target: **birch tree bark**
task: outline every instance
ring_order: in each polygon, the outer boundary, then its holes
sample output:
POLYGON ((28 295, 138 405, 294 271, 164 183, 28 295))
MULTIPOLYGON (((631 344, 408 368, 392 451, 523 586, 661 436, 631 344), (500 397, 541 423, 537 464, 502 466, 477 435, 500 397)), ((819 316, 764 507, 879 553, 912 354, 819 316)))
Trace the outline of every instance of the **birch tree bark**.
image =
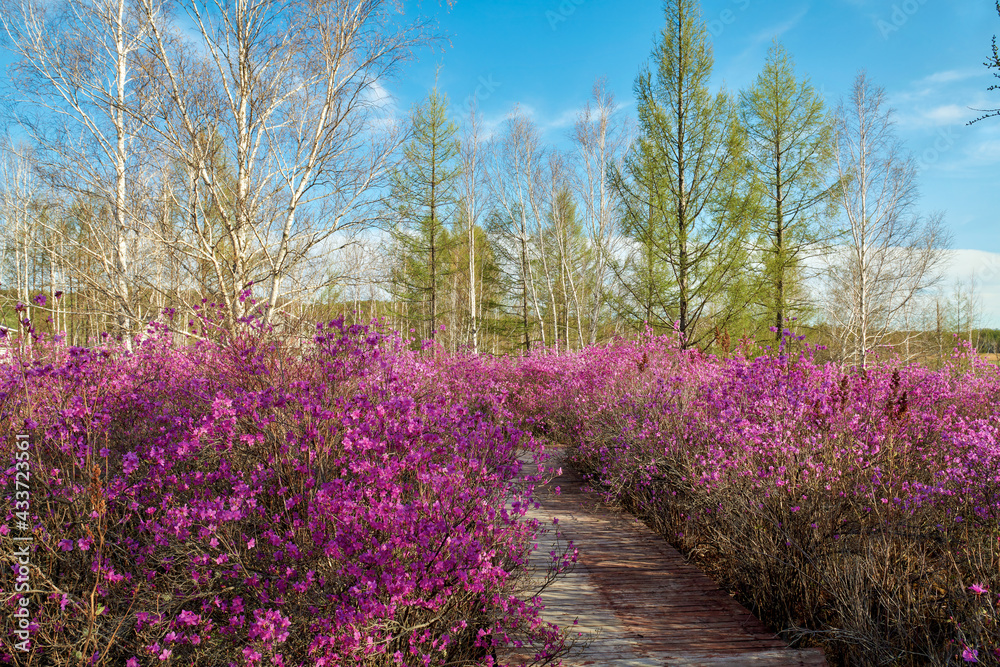
POLYGON ((477 298, 477 278, 476 231, 481 215, 484 159, 482 153, 480 130, 480 120, 477 107, 473 104, 465 123, 460 141, 459 156, 461 171, 459 186, 461 204, 464 214, 465 234, 468 247, 468 285, 467 294, 469 314, 469 337, 473 353, 479 354, 479 324, 477 298))
POLYGON ((592 97, 575 123, 572 137, 575 144, 578 166, 575 184, 578 200, 583 203, 584 222, 594 254, 594 266, 589 275, 587 291, 591 296, 587 321, 587 341, 591 345, 596 344, 600 321, 607 305, 609 262, 621 245, 616 213, 617 202, 612 189, 608 187, 608 174, 610 170, 621 169, 623 157, 629 143, 629 137, 622 117, 618 115, 614 96, 606 89, 604 80, 598 80, 595 84, 592 97))
POLYGON ((234 320, 247 314, 239 293, 263 283, 264 319, 269 322, 300 293, 324 286, 306 283, 289 290, 285 283, 311 254, 330 247, 335 238, 375 222, 378 185, 383 185, 391 157, 404 136, 386 117, 384 82, 416 48, 435 39, 426 20, 405 18, 400 3, 382 0, 295 0, 289 3, 272 0, 186 0, 179 5, 198 32, 193 43, 187 42, 153 0, 143 0, 154 38, 147 76, 156 88, 157 112, 148 116, 147 126, 192 174, 221 221, 231 256, 224 263, 204 240, 187 245, 188 254, 219 265, 226 291, 226 304, 234 320), (219 178, 205 158, 216 138, 220 138, 231 179, 219 178))
POLYGON ((81 275, 92 287, 103 292, 114 302, 117 330, 129 350, 135 323, 143 317, 133 293, 135 273, 132 252, 143 222, 136 205, 141 168, 135 149, 137 127, 133 119, 140 113, 134 75, 137 54, 144 48, 147 36, 146 24, 130 0, 79 0, 48 2, 32 0, 6 0, 0 12, 0 22, 18 59, 12 69, 14 86, 23 97, 18 120, 39 149, 37 166, 50 184, 62 192, 106 201, 110 218, 95 230, 94 245, 84 249, 99 263, 103 275, 81 275))
POLYGON ((924 221, 913 210, 918 193, 915 162, 896 137, 893 130, 892 111, 886 104, 884 89, 874 85, 863 71, 856 78, 850 95, 838 108, 835 154, 841 185, 838 199, 848 230, 847 242, 834 257, 829 269, 830 318, 841 332, 845 358, 866 369, 873 350, 882 345, 891 329, 918 295, 939 282, 948 238, 940 213, 924 221))
POLYGON ((536 284, 534 263, 539 253, 532 234, 537 228, 538 199, 533 196, 541 179, 538 170, 540 158, 536 127, 526 118, 515 111, 505 122, 503 133, 491 151, 493 158, 488 180, 498 215, 493 218, 501 223, 495 227, 502 255, 507 257, 507 271, 513 273, 521 288, 521 309, 525 351, 530 351, 531 343, 528 308, 529 296, 543 347, 548 345, 541 305, 536 284))

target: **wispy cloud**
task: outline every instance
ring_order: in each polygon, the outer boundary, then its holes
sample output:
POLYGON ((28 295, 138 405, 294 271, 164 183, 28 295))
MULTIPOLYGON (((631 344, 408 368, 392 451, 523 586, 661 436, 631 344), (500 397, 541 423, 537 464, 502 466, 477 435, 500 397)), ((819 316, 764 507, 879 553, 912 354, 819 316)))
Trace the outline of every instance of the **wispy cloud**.
POLYGON ((898 124, 910 128, 935 128, 956 125, 961 125, 967 122, 973 117, 968 108, 954 104, 944 104, 925 108, 914 108, 898 114, 896 119, 898 124))
POLYGON ((807 4, 802 7, 795 13, 784 20, 761 30, 755 33, 751 36, 751 44, 750 48, 758 47, 780 37, 795 28, 809 12, 810 6, 807 4))
POLYGON ((556 131, 568 129, 574 125, 583 112, 583 107, 579 107, 565 110, 546 122, 539 125, 543 132, 556 131))
POLYGON ((923 84, 928 85, 944 84, 962 81, 972 78, 980 78, 988 76, 988 72, 981 66, 976 68, 955 69, 938 72, 925 77, 917 81, 917 85, 923 84))
POLYGON ((753 56, 763 46, 769 44, 795 28, 809 12, 810 6, 807 4, 783 20, 758 31, 749 36, 749 42, 737 59, 741 61, 753 56))
POLYGON ((976 103, 984 101, 982 92, 986 87, 982 81, 990 75, 985 68, 966 68, 941 71, 914 80, 903 89, 895 91, 889 97, 890 104, 897 112, 895 119, 900 128, 922 130, 963 125, 977 117, 976 103))

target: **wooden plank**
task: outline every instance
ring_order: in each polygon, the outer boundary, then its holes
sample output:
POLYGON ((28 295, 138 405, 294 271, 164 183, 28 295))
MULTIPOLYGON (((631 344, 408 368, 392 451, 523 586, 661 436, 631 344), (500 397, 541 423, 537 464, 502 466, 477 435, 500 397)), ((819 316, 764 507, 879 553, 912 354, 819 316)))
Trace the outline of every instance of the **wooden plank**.
MULTIPOLYGON (((530 509, 528 516, 551 528, 538 538, 538 548, 532 555, 533 581, 539 581, 551 561, 550 551, 560 551, 570 539, 579 551, 578 566, 552 583, 541 595, 544 619, 572 632, 579 642, 563 663, 566 667, 593 665, 640 667, 669 665, 679 667, 727 665, 825 667, 827 662, 818 649, 792 650, 697 567, 687 562, 675 549, 638 520, 602 503, 595 493, 584 493, 580 476, 563 466, 565 473, 535 493, 539 507, 530 509), (552 489, 561 487, 558 496, 552 489)), ((523 649, 500 654, 505 664, 531 663, 531 654, 523 649)), ((526 473, 534 473, 535 467, 526 462, 526 473)))

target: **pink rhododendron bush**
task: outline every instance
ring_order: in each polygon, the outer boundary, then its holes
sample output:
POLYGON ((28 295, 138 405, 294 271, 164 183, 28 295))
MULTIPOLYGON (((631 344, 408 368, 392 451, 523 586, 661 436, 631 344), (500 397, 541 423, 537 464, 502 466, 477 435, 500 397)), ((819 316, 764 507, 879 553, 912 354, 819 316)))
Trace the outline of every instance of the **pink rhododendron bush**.
POLYGON ((375 327, 346 326, 340 321, 320 326, 313 341, 297 350, 249 326, 222 342, 174 346, 162 335, 149 336, 130 353, 115 347, 81 349, 44 341, 0 376, 0 448, 5 520, 0 535, 4 608, 0 634, 0 663, 30 665, 493 665, 499 647, 524 644, 549 658, 564 648, 561 632, 540 620, 538 606, 525 586, 525 564, 539 525, 524 519, 533 480, 522 475, 517 455, 538 450, 532 436, 508 424, 501 392, 459 395, 449 364, 408 352, 400 341, 375 327), (30 652, 20 652, 16 609, 23 594, 15 592, 25 528, 34 532, 27 558, 30 583, 30 652), (26 516, 17 514, 15 435, 29 435, 30 508, 26 516))
POLYGON ((566 443, 577 466, 591 475, 594 486, 647 521, 789 639, 826 646, 833 665, 1000 663, 1000 629, 998 622, 1000 583, 1000 375, 997 368, 960 351, 941 371, 881 361, 864 372, 816 362, 810 350, 756 356, 743 349, 727 360, 679 349, 671 338, 647 338, 574 354, 527 359, 506 380, 522 387, 515 410, 537 422, 538 430, 566 443))

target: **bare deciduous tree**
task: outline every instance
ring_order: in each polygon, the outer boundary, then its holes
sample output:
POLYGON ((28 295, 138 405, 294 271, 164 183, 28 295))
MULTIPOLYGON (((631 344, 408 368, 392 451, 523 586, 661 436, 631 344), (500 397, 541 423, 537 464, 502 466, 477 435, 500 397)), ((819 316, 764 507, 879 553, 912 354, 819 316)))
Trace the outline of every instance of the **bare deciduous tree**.
MULTIPOLYGON (((352 226, 364 226, 375 218, 373 196, 402 137, 382 114, 385 92, 380 85, 415 48, 431 39, 426 21, 404 19, 400 3, 383 0, 312 0, 243 2, 187 0, 180 4, 198 31, 196 49, 186 48, 153 0, 144 0, 154 41, 148 76, 161 87, 156 97, 161 107, 147 125, 193 174, 191 188, 204 188, 212 211, 221 218, 230 256, 225 262, 215 253, 218 243, 202 238, 187 247, 192 256, 208 258, 218 268, 229 310, 235 318, 243 315, 238 295, 252 283, 266 283, 266 319, 290 297, 281 286, 292 268, 333 234, 352 226), (231 180, 210 171, 205 158, 215 137, 220 137, 231 180)), ((197 226, 197 210, 190 217, 197 226)))
MULTIPOLYGON (((33 206, 38 190, 38 184, 28 160, 21 150, 4 144, 0 156, 0 176, 3 186, 0 190, 0 232, 4 241, 0 249, 0 265, 4 273, 0 276, 5 289, 10 291, 13 300, 25 305, 28 309, 26 316, 30 317, 31 301, 32 251, 35 245, 35 234, 37 226, 33 206)), ((9 302, 4 304, 5 308, 15 305, 9 302)))
POLYGON ((479 321, 477 309, 476 231, 481 215, 484 175, 483 170, 485 162, 481 144, 480 131, 481 120, 474 100, 460 140, 459 158, 461 169, 459 186, 463 220, 465 225, 465 233, 468 246, 468 300, 471 346, 474 353, 479 353, 479 321))
POLYGON ((621 117, 616 114, 617 108, 613 95, 606 89, 604 80, 598 80, 594 86, 592 97, 577 120, 572 137, 577 147, 578 166, 575 187, 579 201, 583 204, 584 222, 594 254, 593 265, 587 276, 587 291, 591 298, 587 326, 587 339, 590 345, 596 343, 599 322, 605 309, 609 260, 617 251, 621 236, 618 232, 614 191, 608 187, 607 175, 610 168, 621 169, 624 154, 630 142, 628 134, 621 117))
POLYGON ((884 89, 874 86, 863 71, 856 78, 850 97, 837 109, 836 160, 841 183, 839 202, 848 226, 847 242, 829 263, 830 316, 841 335, 844 357, 864 368, 872 350, 883 344, 889 332, 917 296, 939 280, 947 237, 940 214, 925 220, 914 213, 914 204, 918 194, 915 161, 903 148, 893 131, 892 110, 886 106, 884 89))
POLYGON ((525 350, 530 352, 529 296, 536 321, 539 326, 542 345, 546 345, 547 337, 535 278, 534 261, 538 253, 532 235, 540 223, 538 193, 542 179, 540 172, 542 157, 536 128, 531 121, 515 111, 505 121, 503 133, 491 148, 492 163, 488 180, 496 209, 494 230, 500 256, 505 259, 504 264, 520 287, 520 316, 523 328, 525 350))
POLYGON ((141 228, 136 202, 140 200, 142 167, 136 151, 138 97, 134 74, 137 55, 146 45, 146 24, 129 0, 60 0, 52 3, 35 0, 6 0, 0 7, 0 21, 18 60, 12 68, 14 85, 36 115, 20 113, 18 119, 38 146, 36 166, 52 186, 77 198, 94 199, 107 203, 108 215, 92 228, 88 246, 77 248, 89 253, 101 270, 100 275, 88 274, 80 276, 111 299, 115 306, 118 331, 129 345, 134 322, 141 317, 133 288, 137 269, 133 266, 134 246, 141 228))

